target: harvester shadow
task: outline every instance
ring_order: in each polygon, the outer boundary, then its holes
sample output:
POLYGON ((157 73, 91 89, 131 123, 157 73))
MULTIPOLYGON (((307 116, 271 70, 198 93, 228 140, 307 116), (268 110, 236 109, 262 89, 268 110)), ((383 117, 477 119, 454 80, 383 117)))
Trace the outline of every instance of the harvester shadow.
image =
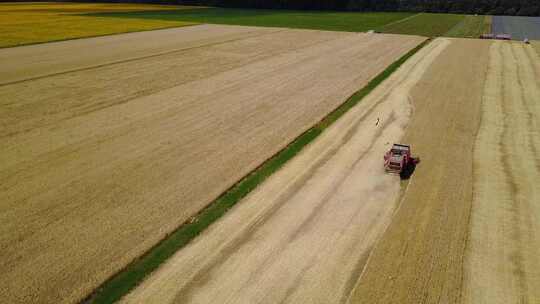
POLYGON ((400 172, 400 176, 401 180, 407 180, 411 177, 414 172, 416 167, 416 163, 412 162, 409 162, 404 169, 400 172))

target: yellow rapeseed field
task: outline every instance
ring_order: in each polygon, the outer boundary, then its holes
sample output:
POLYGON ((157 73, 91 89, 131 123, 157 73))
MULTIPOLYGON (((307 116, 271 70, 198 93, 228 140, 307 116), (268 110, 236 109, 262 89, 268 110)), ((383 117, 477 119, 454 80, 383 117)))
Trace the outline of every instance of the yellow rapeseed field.
POLYGON ((190 25, 191 23, 175 21, 150 20, 142 19, 84 16, 84 13, 162 10, 173 10, 187 7, 163 5, 130 4, 74 3, 2 3, 0 7, 0 47, 6 47, 77 38, 155 29, 190 25))

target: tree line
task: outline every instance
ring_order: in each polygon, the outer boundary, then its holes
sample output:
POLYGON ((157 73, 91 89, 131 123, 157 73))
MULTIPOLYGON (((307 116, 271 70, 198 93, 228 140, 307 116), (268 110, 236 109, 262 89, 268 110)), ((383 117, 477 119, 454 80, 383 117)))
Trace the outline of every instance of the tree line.
POLYGON ((319 10, 358 11, 399 11, 445 13, 501 15, 534 16, 540 16, 540 0, 107 0, 111 2, 138 2, 168 4, 175 4, 198 5, 241 8, 278 9, 319 10))
POLYGON ((540 0, 198 0, 184 0, 184 2, 198 3, 226 7, 272 8, 285 9, 328 10, 363 11, 402 11, 423 12, 446 13, 486 14, 493 15, 511 15, 534 16, 540 15, 540 0))

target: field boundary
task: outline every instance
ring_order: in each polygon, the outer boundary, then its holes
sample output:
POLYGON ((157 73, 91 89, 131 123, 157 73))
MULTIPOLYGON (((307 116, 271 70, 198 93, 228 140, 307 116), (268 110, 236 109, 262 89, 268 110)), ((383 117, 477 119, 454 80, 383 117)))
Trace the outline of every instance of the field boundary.
POLYGON ((344 102, 313 126, 300 135, 284 148, 275 154, 241 179, 217 198, 175 230, 164 238, 140 257, 111 277, 80 303, 113 303, 119 300, 143 281, 146 276, 150 274, 175 253, 186 245, 222 216, 237 203, 271 175, 278 170, 338 119, 357 104, 402 65, 406 61, 431 41, 427 39, 421 43, 391 64, 374 78, 365 86, 353 94, 344 102))
MULTIPOLYGON (((45 41, 37 42, 24 43, 13 45, 0 46, 0 49, 16 48, 19 47, 37 45, 41 44, 62 42, 66 41, 93 38, 103 37, 117 35, 134 33, 151 31, 169 29, 200 25, 205 23, 185 22, 185 24, 181 24, 161 27, 149 29, 142 29, 130 31, 126 31, 113 33, 93 35, 88 36, 67 38, 61 39, 57 39, 45 41)), ((76 15, 79 16, 85 16, 83 15, 76 15)))

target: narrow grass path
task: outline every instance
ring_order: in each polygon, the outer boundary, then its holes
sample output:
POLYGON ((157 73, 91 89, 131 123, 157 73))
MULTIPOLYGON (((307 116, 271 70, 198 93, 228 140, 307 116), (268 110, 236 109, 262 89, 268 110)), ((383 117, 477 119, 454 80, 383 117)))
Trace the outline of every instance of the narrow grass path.
POLYGON ((265 162, 259 167, 245 177, 183 225, 164 239, 139 259, 132 263, 122 271, 107 281, 82 303, 113 303, 117 301, 139 284, 148 275, 156 269, 177 251, 182 248, 224 214, 244 197, 296 155, 306 146, 319 136, 322 132, 358 103, 396 70, 409 58, 425 46, 430 40, 426 40, 385 69, 365 86, 350 97, 341 105, 318 123, 298 137, 290 144, 265 162))

